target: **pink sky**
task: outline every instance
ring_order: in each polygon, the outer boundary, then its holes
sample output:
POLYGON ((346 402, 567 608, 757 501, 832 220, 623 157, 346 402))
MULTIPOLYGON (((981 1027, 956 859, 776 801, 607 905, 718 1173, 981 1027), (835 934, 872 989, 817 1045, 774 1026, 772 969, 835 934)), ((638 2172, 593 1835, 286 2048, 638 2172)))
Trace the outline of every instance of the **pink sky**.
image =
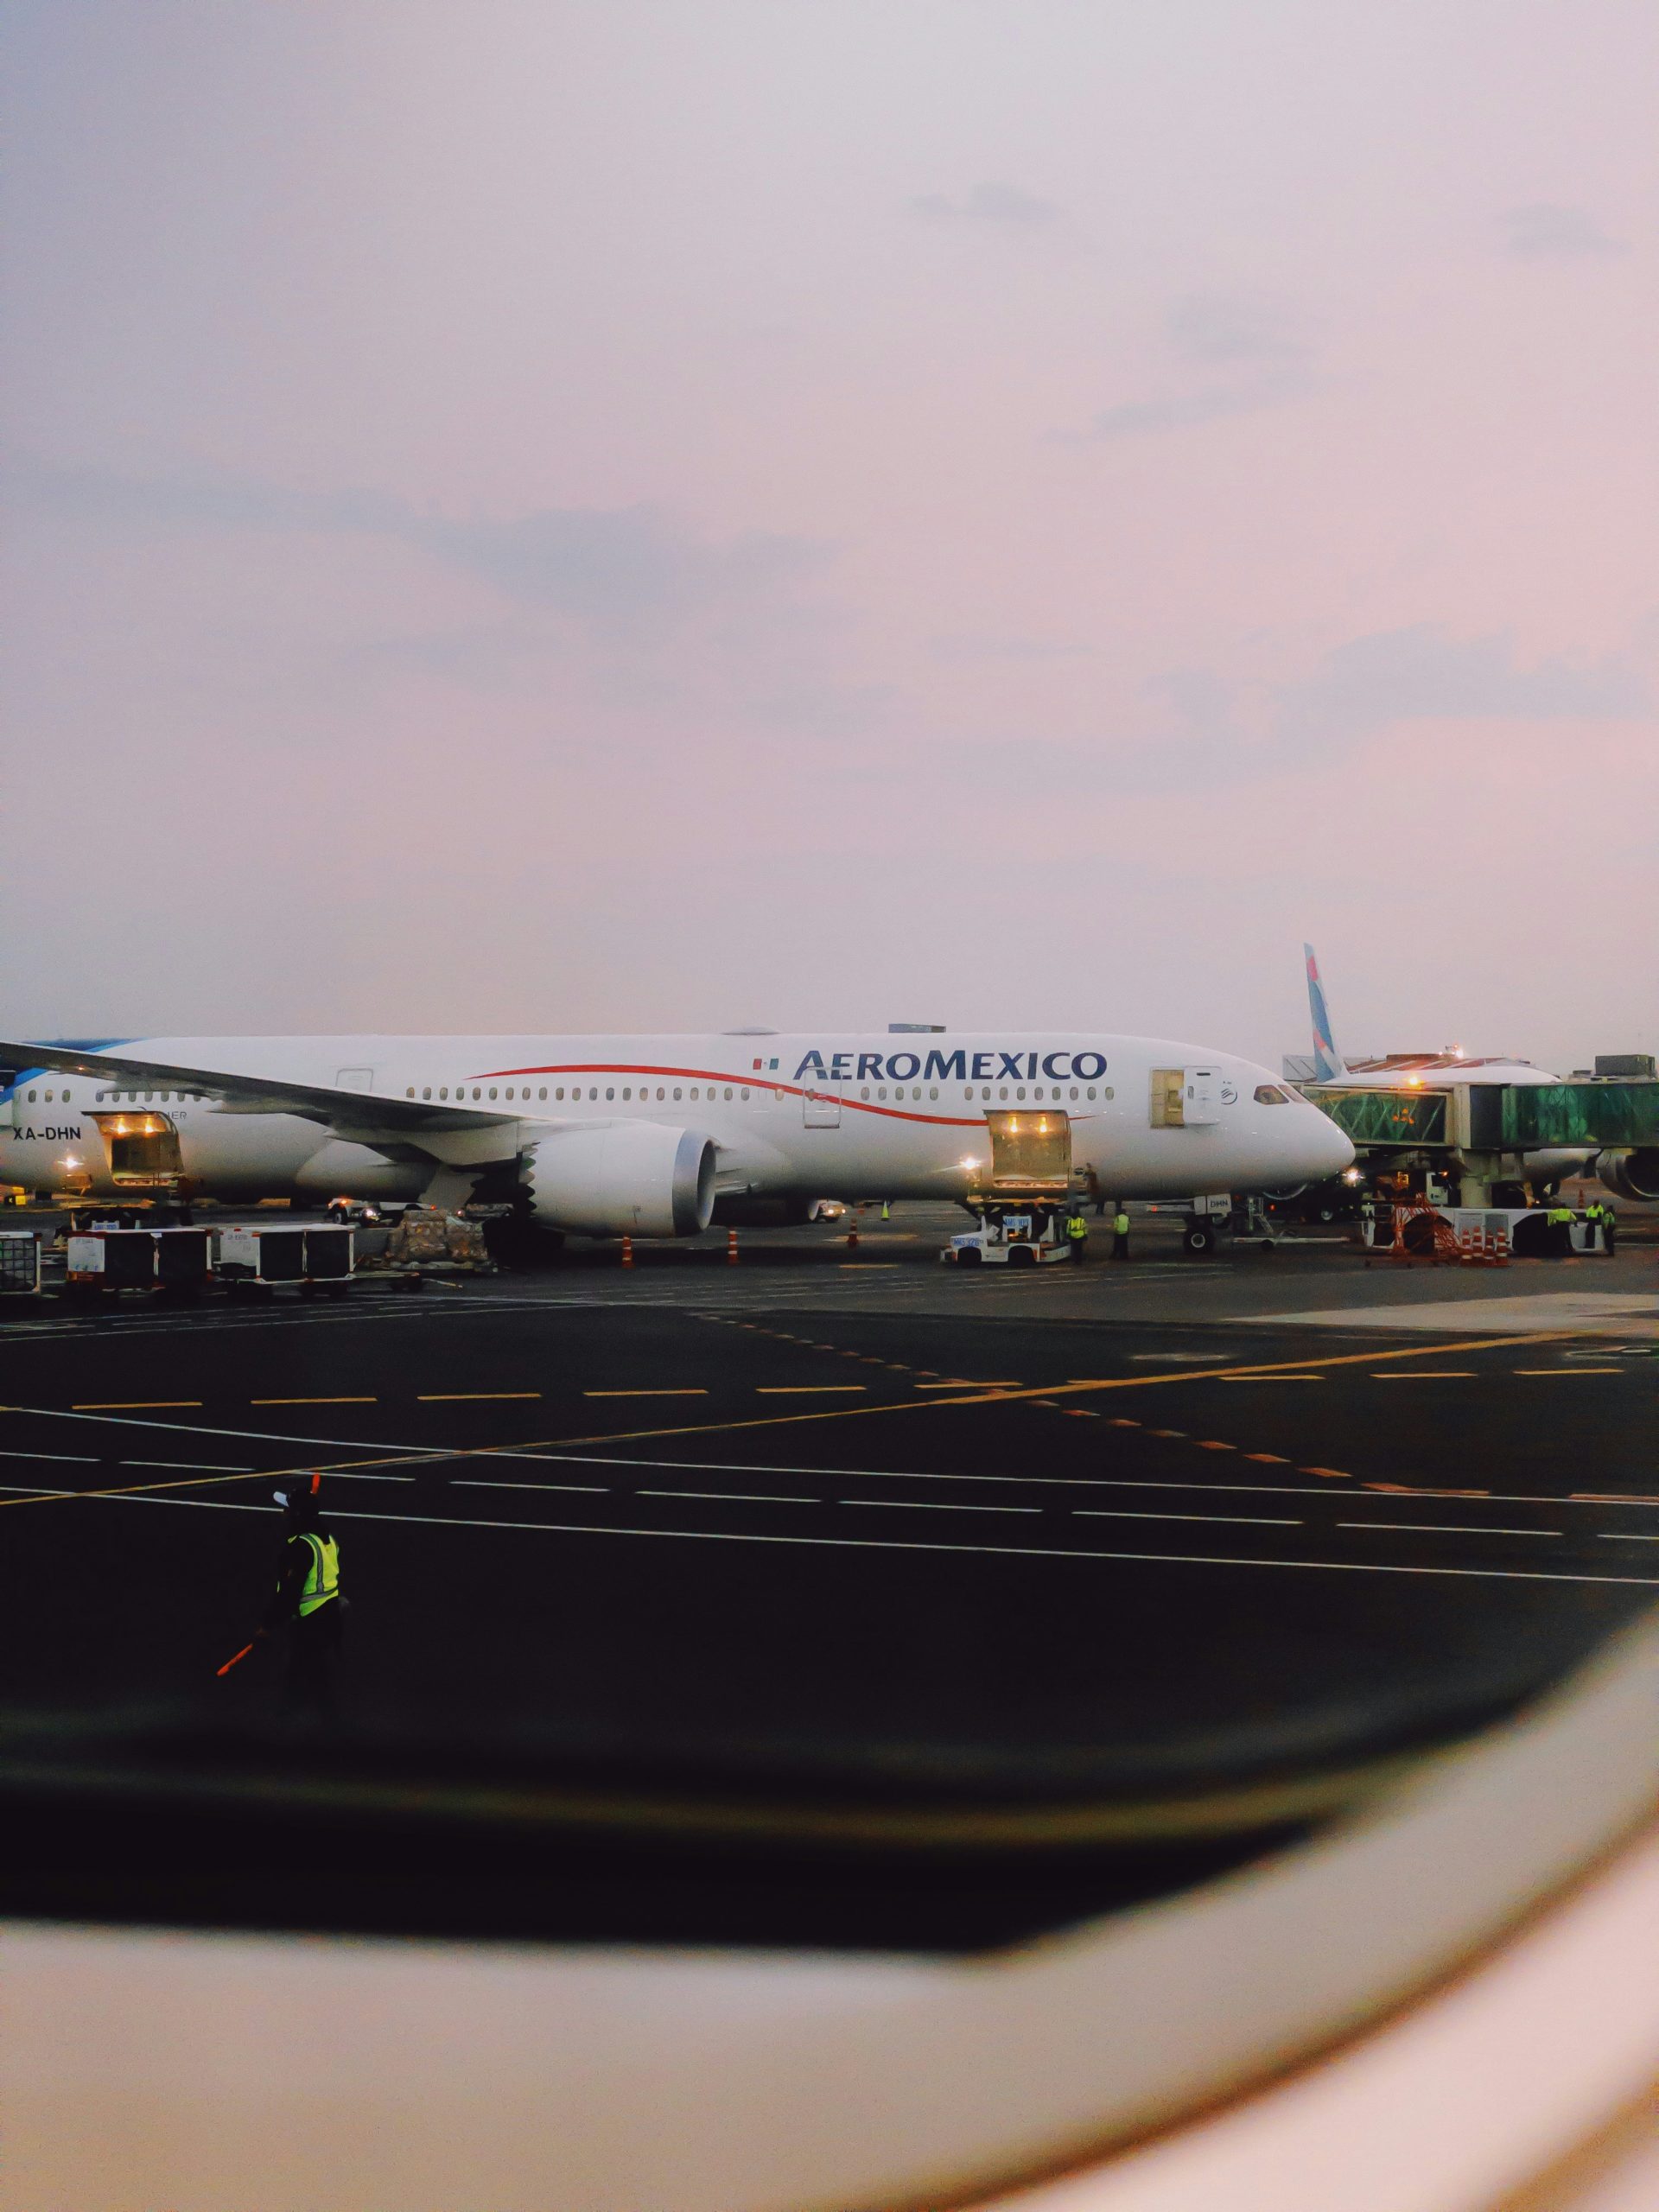
POLYGON ((447 4, 371 0, 311 10, 27 0, 9 12, 3 268, 9 504, 4 1022, 24 1032, 846 1025, 905 1018, 1161 1030, 1272 1057, 1306 1047, 1299 947, 1314 938, 1350 1050, 1460 1043, 1576 1065, 1594 1050, 1659 1048, 1652 955, 1659 836, 1659 17, 1644 4, 447 4))

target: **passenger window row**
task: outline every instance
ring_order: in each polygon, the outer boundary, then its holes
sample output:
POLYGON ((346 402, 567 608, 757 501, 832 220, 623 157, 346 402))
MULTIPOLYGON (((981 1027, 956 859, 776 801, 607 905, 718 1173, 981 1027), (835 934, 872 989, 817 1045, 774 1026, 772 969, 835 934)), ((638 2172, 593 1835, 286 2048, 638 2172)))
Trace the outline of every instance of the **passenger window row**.
MULTIPOLYGON (((201 1094, 174 1090, 117 1091, 98 1090, 94 1095, 94 1103, 128 1105, 183 1103, 200 1099, 201 1094)), ((54 1103, 54 1093, 51 1088, 41 1092, 32 1088, 27 1094, 28 1103, 54 1103)), ((55 1094, 57 1100, 65 1104, 72 1103, 73 1092, 66 1087, 55 1094)))
MULTIPOLYGON (((748 1086, 690 1085, 689 1095, 690 1101, 725 1099, 748 1103, 752 1094, 748 1086)), ((420 1086, 419 1099, 441 1103, 467 1103, 469 1098, 468 1087, 461 1084, 450 1088, 449 1084, 420 1086)), ((652 1103, 652 1094, 649 1085, 636 1088, 628 1084, 620 1088, 621 1103, 652 1103)), ((530 1085, 505 1086, 504 1102, 530 1103, 533 1095, 530 1085)), ((658 1086, 655 1090, 655 1101, 681 1103, 686 1095, 683 1087, 658 1086)), ((470 1102, 498 1102, 499 1087, 474 1085, 470 1090, 470 1102)), ((565 1086, 556 1086, 552 1091, 552 1103, 563 1103, 568 1098, 565 1086)), ((618 1095, 617 1085, 604 1086, 603 1100, 615 1103, 618 1095)), ((587 1100, 596 1103, 601 1097, 601 1086, 590 1085, 586 1091, 587 1100)), ((550 1087, 542 1085, 533 1094, 537 1103, 550 1100, 550 1087)), ((582 1086, 570 1086, 568 1096, 573 1103, 583 1098, 582 1086)), ((406 1086, 406 1098, 416 1098, 416 1086, 406 1086)))
MULTIPOLYGON (((1110 1085, 1100 1087, 1092 1084, 1082 1087, 1074 1084, 1069 1087, 1069 1101, 1078 1102, 1080 1094, 1090 1102, 1099 1099, 1109 1102, 1115 1098, 1115 1088, 1110 1085)), ((1047 1087, 1047 1098, 1057 1104, 1067 1097, 1067 1090, 1059 1084, 1047 1087)), ((1026 1102, 1027 1096, 1027 1085, 1014 1085, 1014 1095, 1016 1103, 1026 1102)), ((1031 1086, 1032 1099, 1042 1103, 1046 1095, 1045 1085, 1031 1086)), ((1008 1101, 1010 1095, 1010 1087, 1005 1084, 997 1088, 996 1095, 1000 1101, 1008 1101)), ((979 1088, 978 1097, 987 1103, 992 1099, 992 1088, 988 1085, 979 1088)), ((974 1087, 969 1086, 963 1092, 964 1100, 971 1103, 976 1096, 974 1087)))

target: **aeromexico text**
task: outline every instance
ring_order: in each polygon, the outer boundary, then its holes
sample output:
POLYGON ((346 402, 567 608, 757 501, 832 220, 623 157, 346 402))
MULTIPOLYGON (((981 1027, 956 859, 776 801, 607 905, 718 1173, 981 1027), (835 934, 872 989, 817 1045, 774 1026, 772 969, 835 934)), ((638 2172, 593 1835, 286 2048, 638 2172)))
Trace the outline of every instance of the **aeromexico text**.
POLYGON ((910 1081, 918 1077, 931 1081, 1034 1081, 1040 1076, 1055 1082, 1095 1081, 1106 1073, 1107 1056, 1095 1051, 1012 1052, 996 1049, 970 1052, 964 1048, 949 1053, 934 1048, 923 1054, 910 1051, 887 1052, 839 1051, 826 1056, 815 1050, 807 1052, 795 1071, 794 1081, 810 1078, 821 1082, 910 1081))

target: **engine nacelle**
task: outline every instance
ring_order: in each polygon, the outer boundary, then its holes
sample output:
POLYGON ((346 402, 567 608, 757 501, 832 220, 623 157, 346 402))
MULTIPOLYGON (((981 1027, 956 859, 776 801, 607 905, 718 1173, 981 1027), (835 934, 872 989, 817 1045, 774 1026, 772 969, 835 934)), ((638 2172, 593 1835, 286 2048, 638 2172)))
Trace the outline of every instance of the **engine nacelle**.
POLYGON ((1596 1172, 1602 1182, 1624 1198, 1637 1202, 1659 1200, 1659 1147, 1642 1147, 1629 1150, 1603 1151, 1596 1160, 1596 1172))
POLYGON ((534 1218, 550 1228, 581 1234, 665 1237, 694 1236, 708 1227, 713 1208, 716 1148, 713 1140, 701 1132, 654 1122, 613 1123, 556 1131, 541 1139, 526 1154, 525 1173, 534 1218))

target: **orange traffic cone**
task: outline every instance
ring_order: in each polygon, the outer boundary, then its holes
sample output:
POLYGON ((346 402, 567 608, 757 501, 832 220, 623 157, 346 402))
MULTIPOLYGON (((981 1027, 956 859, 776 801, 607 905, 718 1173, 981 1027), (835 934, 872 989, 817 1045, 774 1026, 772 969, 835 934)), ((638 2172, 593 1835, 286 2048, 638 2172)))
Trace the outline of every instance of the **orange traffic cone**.
POLYGON ((727 1244, 727 1264, 734 1266, 739 1263, 738 1237, 736 1228, 728 1228, 727 1244))
POLYGON ((625 1268, 632 1268, 634 1264, 633 1249, 631 1236, 625 1233, 621 1241, 621 1265, 625 1268))

